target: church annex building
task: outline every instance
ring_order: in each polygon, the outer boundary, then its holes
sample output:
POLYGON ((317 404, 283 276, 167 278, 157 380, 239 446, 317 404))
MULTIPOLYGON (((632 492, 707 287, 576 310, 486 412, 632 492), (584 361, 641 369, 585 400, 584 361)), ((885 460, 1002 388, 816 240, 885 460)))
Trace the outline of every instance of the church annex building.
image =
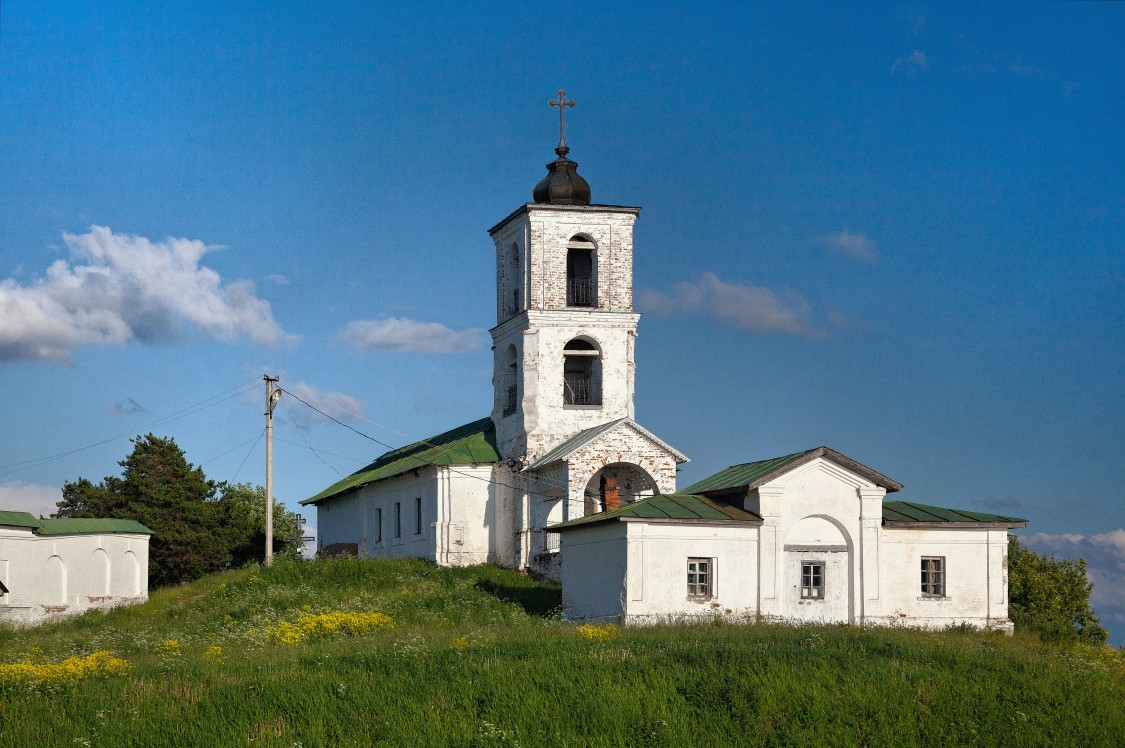
POLYGON ((421 557, 442 565, 495 563, 561 579, 567 616, 637 622, 709 615, 939 627, 962 623, 1008 631, 1007 531, 1027 524, 1024 519, 887 500, 902 484, 827 447, 736 465, 678 491, 677 466, 689 458, 634 420, 635 345, 639 315, 632 308, 633 227, 641 208, 591 203, 591 192, 561 137, 556 156, 532 197, 489 230, 495 246, 497 324, 492 328, 494 400, 490 416, 393 451, 301 503, 317 507, 319 552, 375 557, 421 557))

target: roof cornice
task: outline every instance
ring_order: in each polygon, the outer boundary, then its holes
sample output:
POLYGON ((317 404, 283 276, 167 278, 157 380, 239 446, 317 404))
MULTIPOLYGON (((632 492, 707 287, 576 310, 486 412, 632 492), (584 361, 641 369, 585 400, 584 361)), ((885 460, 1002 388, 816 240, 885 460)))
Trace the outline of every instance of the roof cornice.
POLYGON ((627 213, 637 216, 641 211, 640 207, 632 206, 610 205, 601 204, 591 205, 567 205, 526 203, 515 210, 502 220, 488 230, 489 235, 494 235, 512 221, 520 216, 534 211, 555 212, 593 213, 627 213))

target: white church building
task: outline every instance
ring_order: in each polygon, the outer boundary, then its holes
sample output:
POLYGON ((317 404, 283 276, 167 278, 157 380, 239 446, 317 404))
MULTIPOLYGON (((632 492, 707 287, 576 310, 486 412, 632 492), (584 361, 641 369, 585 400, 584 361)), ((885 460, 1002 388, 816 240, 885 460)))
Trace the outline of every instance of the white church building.
POLYGON ((0 510, 0 622, 31 625, 53 617, 78 614, 87 610, 143 602, 148 599, 148 547, 152 531, 136 521, 116 519, 37 519, 31 513, 0 510))
POLYGON ((1026 525, 1022 519, 883 500, 901 484, 826 447, 775 459, 738 464, 677 493, 677 466, 689 458, 634 420, 635 348, 639 315, 633 309, 633 227, 641 208, 591 203, 590 187, 579 174, 560 133, 560 144, 532 198, 490 229, 496 258, 497 324, 492 328, 494 401, 490 416, 384 454, 371 464, 300 503, 317 507, 318 551, 372 557, 399 556, 427 558, 440 565, 495 563, 561 579, 565 612, 572 617, 640 621, 701 615, 760 616, 778 619, 941 626, 957 623, 1010 630, 1007 614, 1007 529, 1026 525))

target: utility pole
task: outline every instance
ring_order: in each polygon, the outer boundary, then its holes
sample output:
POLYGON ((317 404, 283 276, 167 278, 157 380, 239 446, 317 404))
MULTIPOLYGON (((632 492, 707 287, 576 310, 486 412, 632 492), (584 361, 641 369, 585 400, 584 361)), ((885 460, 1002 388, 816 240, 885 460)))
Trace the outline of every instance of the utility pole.
POLYGON ((266 496, 265 519, 265 565, 272 565, 273 557, 273 505, 272 482, 273 454, 273 410, 281 394, 279 389, 275 390, 274 385, 279 381, 279 377, 272 377, 268 374, 263 376, 266 386, 266 481, 265 490, 266 496))

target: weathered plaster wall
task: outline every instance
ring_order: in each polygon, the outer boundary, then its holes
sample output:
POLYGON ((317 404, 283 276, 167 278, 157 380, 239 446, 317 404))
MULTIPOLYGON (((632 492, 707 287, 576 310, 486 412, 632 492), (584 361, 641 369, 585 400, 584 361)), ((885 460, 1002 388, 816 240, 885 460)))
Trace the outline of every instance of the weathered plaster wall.
MULTIPOLYGON (((757 527, 743 524, 704 525, 670 524, 631 521, 618 523, 628 528, 627 620, 635 623, 673 618, 707 616, 748 616, 757 613, 757 527), (687 593, 687 559, 696 557, 713 559, 713 596, 707 600, 691 599, 687 593)), ((571 560, 564 555, 564 569, 571 560)))
POLYGON ((28 529, 0 527, 0 578, 9 590, 9 594, 0 595, 0 619, 18 623, 35 623, 52 616, 77 614, 92 608, 105 608, 142 602, 148 598, 148 559, 149 535, 130 534, 36 536, 28 529))
POLYGON ((676 486, 676 464, 674 456, 663 447, 629 427, 623 425, 596 438, 569 459, 569 500, 563 511, 564 520, 584 516, 584 492, 591 478, 605 466, 616 463, 627 463, 641 467, 655 483, 658 493, 673 493, 676 486))
POLYGON ((504 466, 487 464, 430 467, 368 485, 352 493, 318 504, 318 550, 337 543, 355 543, 362 557, 410 557, 425 558, 441 565, 466 565, 491 562, 512 566, 516 564, 516 534, 520 508, 518 483, 504 466), (401 507, 401 536, 395 534, 395 504, 401 507), (421 532, 417 532, 416 499, 421 499, 422 516, 421 532))
POLYGON ((906 529, 884 528, 882 544, 883 567, 894 572, 884 575, 881 604, 872 608, 868 618, 870 623, 903 624, 939 628, 960 623, 1010 630, 1007 607, 1007 531, 1003 529, 906 529), (921 560, 923 556, 945 558, 945 596, 928 597, 921 594, 921 560))
POLYGON ((624 523, 612 522, 561 533, 561 578, 564 615, 577 619, 618 619, 625 614, 627 559, 627 529, 624 523))

